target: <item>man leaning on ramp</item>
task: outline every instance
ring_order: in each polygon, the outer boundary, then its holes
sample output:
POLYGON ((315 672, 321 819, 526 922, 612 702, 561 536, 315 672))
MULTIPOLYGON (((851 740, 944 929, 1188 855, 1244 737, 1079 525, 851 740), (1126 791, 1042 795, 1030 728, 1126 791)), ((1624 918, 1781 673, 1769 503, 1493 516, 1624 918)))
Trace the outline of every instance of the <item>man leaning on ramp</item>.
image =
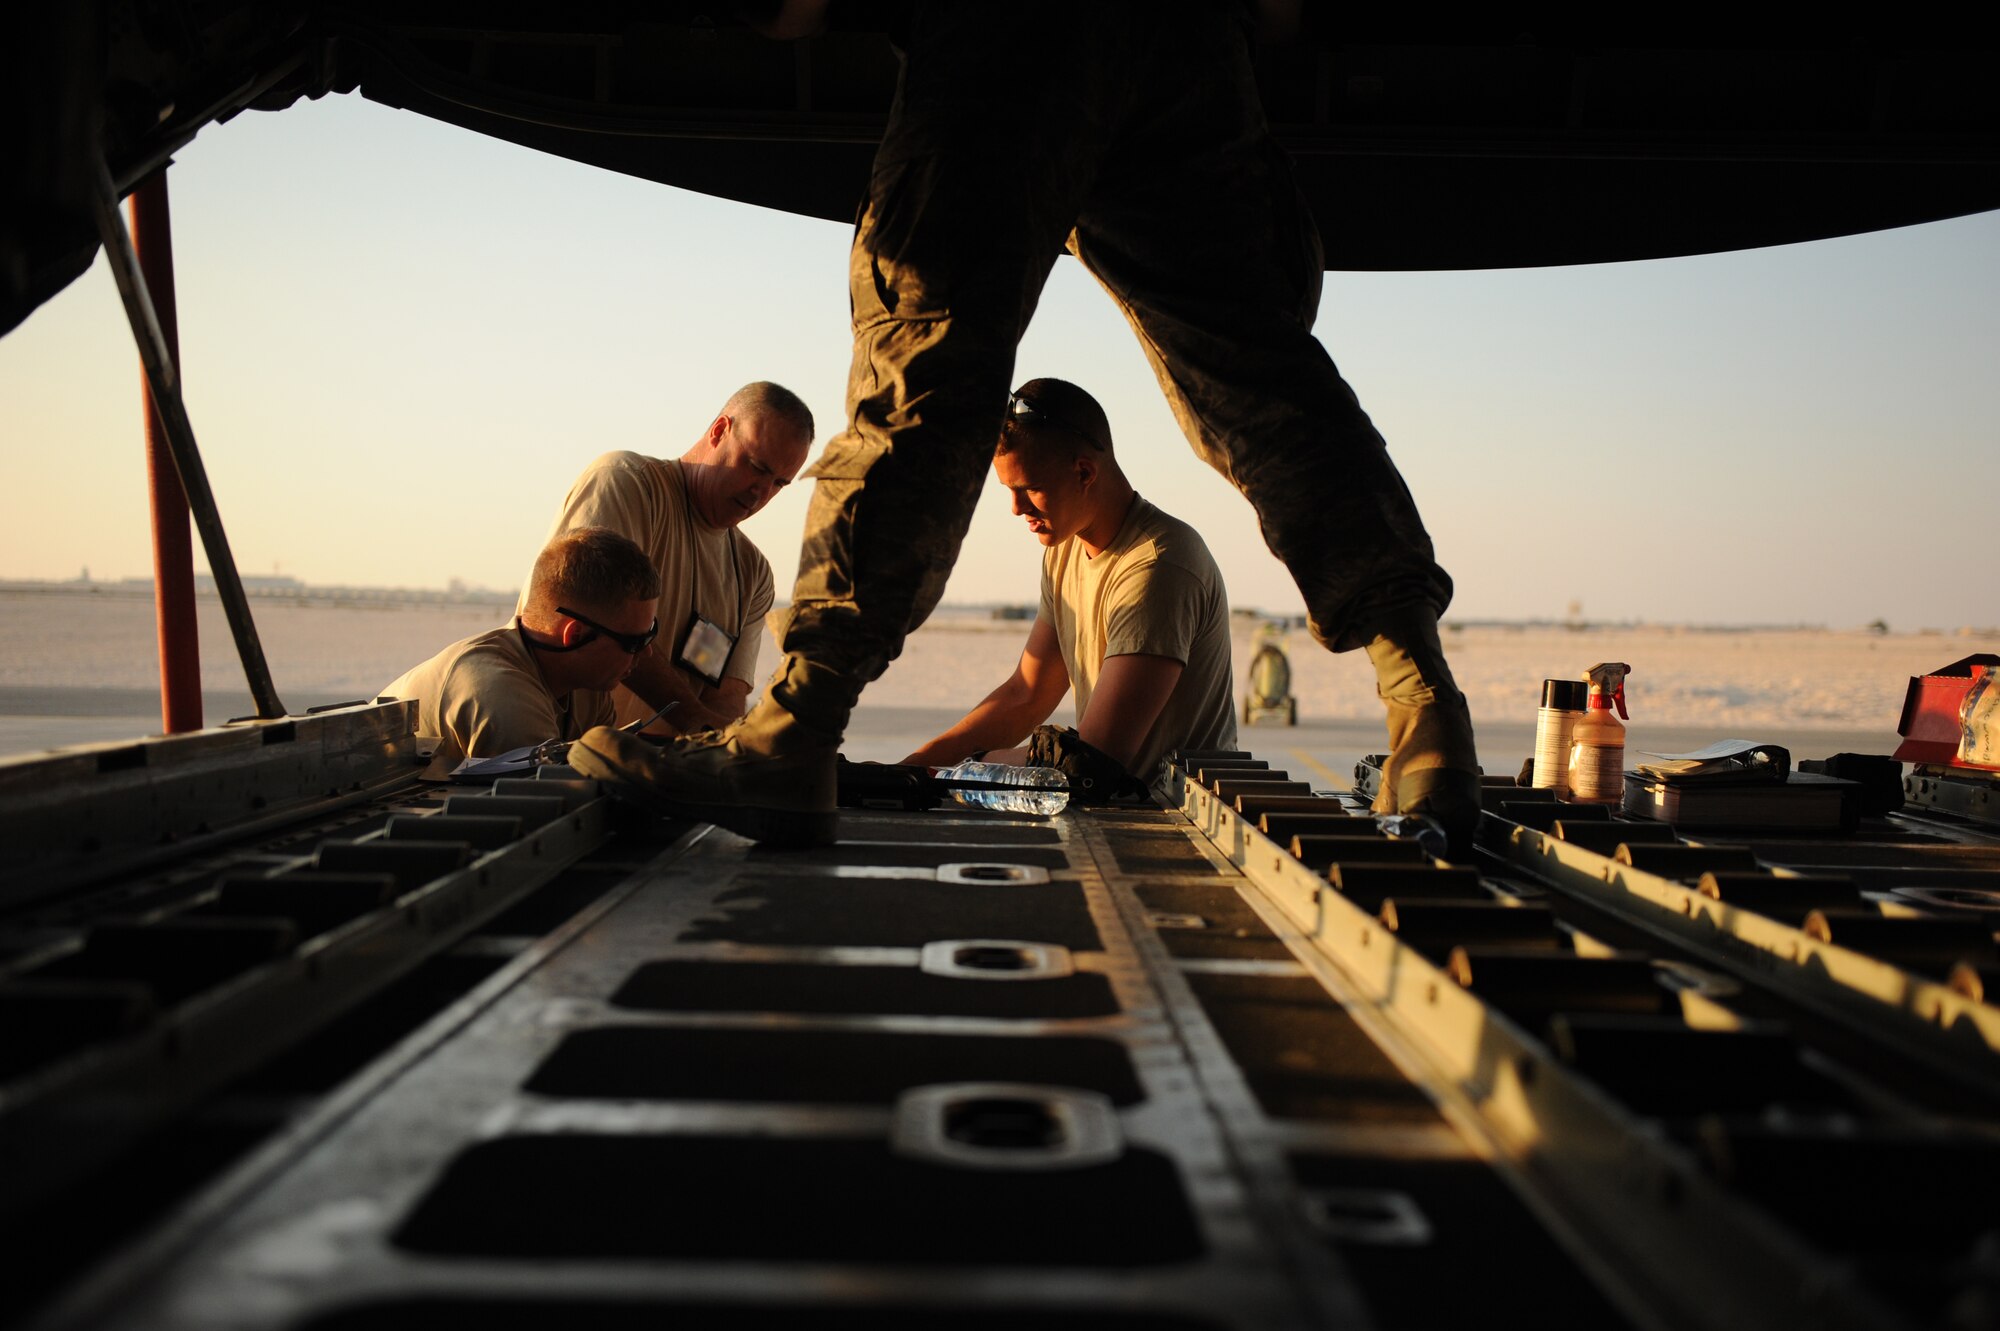
POLYGON ((778 384, 759 381, 738 390, 680 458, 657 458, 627 451, 607 453, 588 465, 568 492, 550 533, 599 525, 626 536, 649 554, 662 576, 661 633, 613 695, 618 725, 643 720, 671 702, 675 709, 655 727, 676 734, 725 725, 742 717, 773 596, 773 578, 767 559, 737 528, 789 484, 806 460, 814 428, 810 411, 796 395, 778 384))
POLYGON ((518 612, 510 624, 454 643, 385 687, 380 696, 417 701, 416 734, 438 740, 429 774, 441 779, 466 758, 486 758, 550 741, 569 741, 591 728, 613 722, 609 691, 626 678, 657 633, 660 580, 650 557, 627 538, 603 528, 583 528, 554 535, 537 557, 518 612))

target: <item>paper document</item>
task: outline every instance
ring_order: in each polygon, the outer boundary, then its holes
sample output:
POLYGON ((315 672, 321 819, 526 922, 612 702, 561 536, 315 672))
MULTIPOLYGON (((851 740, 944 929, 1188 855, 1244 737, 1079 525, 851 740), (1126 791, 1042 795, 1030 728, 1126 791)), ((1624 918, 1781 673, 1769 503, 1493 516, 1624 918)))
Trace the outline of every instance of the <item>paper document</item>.
POLYGON ((1680 783, 1699 781, 1705 783, 1784 783, 1792 768, 1789 750, 1779 745, 1731 738, 1688 753, 1665 754, 1647 753, 1657 761, 1638 764, 1635 770, 1649 779, 1680 783))

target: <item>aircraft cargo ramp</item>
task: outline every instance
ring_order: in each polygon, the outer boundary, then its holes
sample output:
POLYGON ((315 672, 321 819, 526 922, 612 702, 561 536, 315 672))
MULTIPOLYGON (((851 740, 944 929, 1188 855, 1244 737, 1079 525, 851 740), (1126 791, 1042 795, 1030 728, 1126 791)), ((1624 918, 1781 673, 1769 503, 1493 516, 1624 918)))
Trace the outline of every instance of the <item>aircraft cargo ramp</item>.
POLYGON ((329 1328, 763 1325, 1201 1327, 1972 1327, 1995 1320, 1996 1010, 1984 1001, 2000 840, 1976 818, 1914 807, 1837 836, 1698 838, 1493 791, 1476 865, 1436 862, 1337 795, 1294 790, 1252 757, 1190 757, 1178 771, 1180 807, 1076 809, 1050 819, 972 811, 844 812, 838 847, 774 853, 710 827, 636 822, 583 781, 506 781, 487 791, 422 787, 400 703, 4 763, 0 1111, 12 1280, 6 1320, 42 1327, 329 1328))

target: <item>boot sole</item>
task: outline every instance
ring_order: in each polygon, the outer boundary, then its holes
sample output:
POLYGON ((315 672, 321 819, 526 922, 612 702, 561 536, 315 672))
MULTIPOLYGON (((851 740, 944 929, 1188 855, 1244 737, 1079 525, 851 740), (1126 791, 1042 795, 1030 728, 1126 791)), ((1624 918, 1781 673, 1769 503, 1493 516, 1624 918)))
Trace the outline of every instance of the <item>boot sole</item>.
POLYGON ((724 805, 684 800, 665 795, 650 783, 629 779, 620 774, 608 774, 594 777, 617 797, 667 816, 710 823, 743 836, 762 845, 783 849, 807 849, 834 845, 837 839, 838 813, 771 809, 745 805, 724 805))

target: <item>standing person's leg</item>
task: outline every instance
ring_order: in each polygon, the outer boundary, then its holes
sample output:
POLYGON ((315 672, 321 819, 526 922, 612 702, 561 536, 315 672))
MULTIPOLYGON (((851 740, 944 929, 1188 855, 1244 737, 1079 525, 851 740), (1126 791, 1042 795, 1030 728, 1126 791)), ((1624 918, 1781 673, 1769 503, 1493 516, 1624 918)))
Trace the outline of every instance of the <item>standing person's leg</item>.
POLYGON ((1423 808, 1465 831, 1477 817, 1476 761, 1469 715, 1438 642, 1437 619, 1452 594, 1411 496, 1365 412, 1311 331, 1323 273, 1318 239, 1285 159, 1265 128, 1243 42, 1220 22, 1211 33, 1162 42, 1151 86, 1202 92, 1161 99, 1151 116, 1135 117, 1116 164, 1106 169, 1080 217, 1070 245, 1125 311, 1189 440, 1201 456, 1238 486, 1255 507, 1268 546, 1287 564, 1305 598, 1315 636, 1331 650, 1367 649, 1389 714, 1390 764, 1379 809, 1423 808))
POLYGON ((800 722, 839 736, 858 690, 879 676, 941 599, 986 475, 1012 379, 1015 352, 1127 98, 1116 70, 1122 25, 1110 12, 1082 16, 1048 1, 1005 5, 930 4, 917 6, 896 107, 873 169, 869 197, 850 256, 850 295, 855 341, 847 395, 849 423, 810 472, 816 481, 790 613, 780 639, 788 661, 771 694, 800 722))
POLYGON ((964 9, 929 25, 966 31, 915 33, 895 113, 873 169, 869 197, 850 252, 850 299, 854 340, 847 394, 848 423, 809 472, 815 481, 790 609, 779 639, 787 660, 770 694, 800 722, 839 737, 859 689, 878 677, 940 600, 984 482, 1011 383, 1016 348, 1075 214, 1080 186, 1034 191, 1046 169, 1031 149, 1033 125, 994 125, 985 118, 1005 100, 990 83, 994 62, 973 35, 992 36, 964 9))
POLYGON ((760 704, 725 732, 681 741, 661 754, 605 732, 592 732, 571 754, 580 771, 616 782, 669 812, 708 819, 764 841, 822 843, 834 833, 834 756, 859 690, 879 675, 939 600, 971 517, 1001 424, 1018 342, 1094 174, 1116 112, 1101 105, 1111 84, 1098 68, 1117 47, 1076 32, 1057 5, 919 7, 889 128, 877 157, 849 263, 855 349, 848 387, 849 425, 810 472, 817 479, 789 615, 780 642, 786 654, 760 704))

